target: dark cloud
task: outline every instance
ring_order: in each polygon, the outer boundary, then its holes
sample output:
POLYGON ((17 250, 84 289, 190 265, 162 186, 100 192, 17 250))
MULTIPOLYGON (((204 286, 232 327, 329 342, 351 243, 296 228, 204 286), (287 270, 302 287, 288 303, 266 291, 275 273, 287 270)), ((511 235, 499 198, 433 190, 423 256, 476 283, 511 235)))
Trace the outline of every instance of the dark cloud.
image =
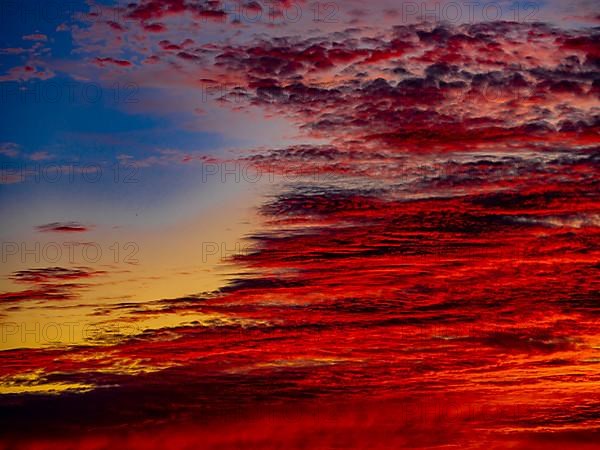
POLYGON ((85 232, 90 231, 91 227, 74 221, 68 222, 55 222, 37 226, 36 230, 40 232, 49 232, 70 233, 75 232, 73 233, 85 232))
POLYGON ((117 59, 110 57, 96 57, 93 62, 95 64, 103 68, 105 65, 109 65, 121 67, 130 67, 134 65, 128 60, 117 59))
POLYGON ((10 277, 13 281, 35 284, 40 284, 58 282, 77 279, 87 278, 106 273, 102 271, 96 271, 89 268, 76 268, 48 267, 46 268, 21 270, 11 274, 10 277))
POLYGON ((71 268, 57 267, 48 267, 44 268, 27 269, 14 272, 8 278, 17 283, 28 284, 31 288, 23 291, 13 292, 7 292, 0 294, 0 300, 7 302, 19 302, 33 300, 42 300, 49 301, 74 299, 80 296, 81 291, 86 289, 89 285, 85 281, 95 277, 105 275, 106 271, 100 270, 96 270, 86 267, 71 268))

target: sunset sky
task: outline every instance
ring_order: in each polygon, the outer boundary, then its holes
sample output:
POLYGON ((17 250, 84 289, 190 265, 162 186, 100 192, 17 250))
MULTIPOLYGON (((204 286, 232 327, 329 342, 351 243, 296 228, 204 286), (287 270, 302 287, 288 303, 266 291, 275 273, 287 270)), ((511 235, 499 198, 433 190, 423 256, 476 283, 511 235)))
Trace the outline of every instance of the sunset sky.
POLYGON ((141 0, 124 1, 1 1, 0 6, 0 244, 0 449, 27 448, 219 448, 369 448, 593 448, 600 435, 600 8, 595 1, 545 2, 267 1, 141 0))

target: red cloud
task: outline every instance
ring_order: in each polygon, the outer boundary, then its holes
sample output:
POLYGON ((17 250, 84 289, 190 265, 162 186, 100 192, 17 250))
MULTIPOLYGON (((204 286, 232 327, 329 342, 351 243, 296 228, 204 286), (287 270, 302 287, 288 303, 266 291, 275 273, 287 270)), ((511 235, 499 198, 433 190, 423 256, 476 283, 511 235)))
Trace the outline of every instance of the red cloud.
POLYGON ((115 59, 111 57, 106 57, 102 58, 100 57, 96 57, 94 61, 95 64, 101 67, 103 67, 108 64, 117 66, 122 67, 129 67, 133 65, 130 61, 126 60, 115 59))
POLYGON ((77 222, 70 221, 72 222, 55 222, 37 226, 36 229, 40 232, 60 232, 64 233, 79 232, 87 232, 92 228, 77 222))

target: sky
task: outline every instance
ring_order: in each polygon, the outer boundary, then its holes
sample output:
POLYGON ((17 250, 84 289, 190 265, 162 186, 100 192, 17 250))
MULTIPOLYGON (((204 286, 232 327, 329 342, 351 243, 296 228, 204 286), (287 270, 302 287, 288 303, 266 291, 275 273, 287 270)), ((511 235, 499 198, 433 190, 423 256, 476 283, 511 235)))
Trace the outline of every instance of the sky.
POLYGON ((600 9, 594 1, 547 2, 267 1, 144 0, 121 2, 5 0, 0 5, 0 209, 1 216, 0 323, 0 448, 474 448, 593 448, 600 432, 600 276, 600 9))

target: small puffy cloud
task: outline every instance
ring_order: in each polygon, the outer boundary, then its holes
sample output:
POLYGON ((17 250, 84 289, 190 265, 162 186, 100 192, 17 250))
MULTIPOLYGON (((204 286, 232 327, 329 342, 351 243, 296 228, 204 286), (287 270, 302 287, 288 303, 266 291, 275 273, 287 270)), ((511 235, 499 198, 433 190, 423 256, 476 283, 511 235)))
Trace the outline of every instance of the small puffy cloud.
POLYGON ((29 159, 33 161, 40 161, 47 160, 52 158, 52 155, 45 151, 39 151, 32 153, 29 157, 29 159))
POLYGON ((19 154, 19 145, 15 143, 10 142, 6 142, 4 143, 0 143, 0 155, 2 155, 13 158, 17 157, 19 154))
POLYGON ((34 34, 24 35, 21 39, 28 41, 40 41, 45 42, 49 39, 48 38, 45 34, 40 33, 36 33, 34 34))
POLYGON ((96 57, 93 63, 101 67, 105 67, 106 65, 110 65, 122 67, 128 67, 133 66, 131 62, 127 60, 123 60, 117 59, 110 57, 100 58, 102 57, 96 57))

